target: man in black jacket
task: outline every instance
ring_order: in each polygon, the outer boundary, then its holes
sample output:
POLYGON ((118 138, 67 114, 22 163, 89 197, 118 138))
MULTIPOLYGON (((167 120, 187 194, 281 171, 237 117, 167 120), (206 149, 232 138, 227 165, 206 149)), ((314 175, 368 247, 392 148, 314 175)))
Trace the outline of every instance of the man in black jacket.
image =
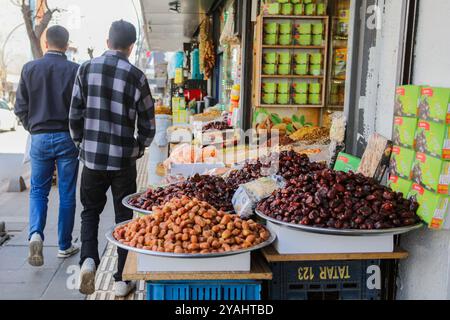
MULTIPOLYGON (((100 217, 107 200, 106 195, 107 189, 112 188, 116 224, 132 219, 133 212, 123 206, 121 202, 124 197, 136 192, 136 160, 143 156, 146 147, 150 146, 155 134, 154 105, 148 82, 144 73, 133 65, 128 60, 136 40, 136 28, 126 21, 121 20, 113 23, 110 29, 108 44, 109 50, 102 55, 87 62, 80 67, 75 83, 70 113, 70 130, 74 142, 80 146, 80 160, 84 165, 81 180, 81 201, 84 209, 81 215, 81 255, 80 292, 91 295, 95 290, 95 273, 100 261, 98 250, 98 229, 100 217)), ((122 297, 127 295, 134 289, 135 283, 122 281, 122 273, 128 251, 118 248, 118 270, 115 276, 115 295, 122 297)))
POLYGON ((60 26, 52 26, 47 30, 46 37, 47 52, 44 57, 28 63, 24 66, 16 96, 15 113, 20 119, 24 127, 31 135, 31 147, 30 152, 31 166, 30 216, 29 245, 30 249, 28 261, 33 266, 40 266, 44 264, 43 250, 44 230, 46 222, 48 203, 48 196, 51 188, 54 169, 56 164, 58 175, 58 182, 60 201, 59 209, 58 228, 59 249, 58 257, 65 258, 75 254, 80 250, 72 244, 72 233, 73 229, 76 203, 76 186, 79 162, 78 157, 79 153, 70 136, 68 119, 71 100, 71 96, 78 65, 67 60, 65 53, 68 47, 69 35, 68 31, 60 26))

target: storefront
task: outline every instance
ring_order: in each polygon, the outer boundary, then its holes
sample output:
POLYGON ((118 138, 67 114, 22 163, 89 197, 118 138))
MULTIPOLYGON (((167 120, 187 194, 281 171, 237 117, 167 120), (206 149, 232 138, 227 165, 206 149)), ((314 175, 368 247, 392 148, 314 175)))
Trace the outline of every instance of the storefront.
MULTIPOLYGON (((171 194, 194 197, 224 211, 239 213, 239 218, 211 212, 219 224, 204 216, 195 221, 197 230, 172 229, 176 241, 164 247, 165 235, 152 230, 152 246, 134 243, 133 248, 169 253, 165 257, 182 253, 191 269, 200 268, 204 276, 174 264, 174 272, 190 272, 189 280, 207 279, 212 281, 244 279, 257 290, 262 280, 271 288, 260 297, 271 299, 373 299, 444 298, 448 296, 448 236, 446 231, 432 231, 418 222, 422 220, 436 230, 435 219, 440 219, 439 229, 447 226, 444 222, 449 206, 448 198, 422 179, 411 175, 412 163, 403 171, 399 150, 405 149, 411 163, 418 154, 428 151, 417 150, 414 137, 409 142, 394 134, 394 124, 413 123, 410 136, 415 135, 419 119, 417 99, 410 104, 414 112, 404 114, 393 107, 405 104, 405 88, 398 86, 410 84, 449 87, 449 82, 438 71, 448 65, 448 43, 428 37, 434 16, 444 23, 448 5, 443 3, 430 9, 428 2, 387 0, 381 3, 375 0, 263 0, 259 1, 217 1, 201 16, 194 33, 184 48, 175 82, 182 85, 208 81, 198 98, 190 99, 193 89, 178 90, 178 105, 172 104, 172 114, 177 125, 169 129, 172 153, 164 162, 166 187, 153 190, 126 199, 126 204, 138 212, 148 214, 153 205, 160 205, 163 213, 180 208, 178 224, 186 217, 178 201, 170 201, 171 194), (246 128, 254 128, 258 143, 267 131, 271 139, 276 131, 281 146, 268 143, 264 157, 245 140, 235 134, 246 128), (250 266, 248 252, 270 244, 274 236, 278 239, 261 253, 266 260, 252 260, 252 265, 267 266, 257 270, 250 266), (217 101, 215 108, 203 112, 189 101, 201 101, 208 94, 217 101), (201 267, 190 254, 211 254, 225 259, 221 266, 204 259, 201 267), (242 228, 242 223, 257 207, 253 219, 266 227, 242 228), (267 166, 267 161, 282 153, 277 167, 267 166), (282 176, 287 186, 276 179, 264 178, 268 172, 282 176), (423 62, 435 46, 433 63, 423 62), (424 194, 430 199, 438 199, 433 208, 428 207, 424 194), (211 239, 197 233, 216 229, 211 239), (224 272, 220 277, 209 272, 218 268, 224 272), (237 259, 233 262, 225 258, 227 252, 237 259), (388 171, 392 151, 395 162, 388 171), (229 150, 233 159, 223 157, 229 150), (388 175, 390 186, 396 193, 386 187, 388 175), (187 114, 181 122, 180 111, 187 114), (329 165, 337 171, 324 170, 329 165), (425 295, 419 287, 429 289, 425 295), (444 274, 446 281, 437 281, 444 274), (249 232, 259 230, 259 236, 249 232)), ((150 281, 165 280, 159 269, 143 270, 144 262, 132 269, 150 281)), ((122 235, 124 227, 116 229, 115 241, 129 242, 122 235)), ((178 273, 170 275, 180 281, 184 276, 178 273)), ((420 101, 428 93, 420 91, 420 101)), ((194 204, 208 210, 205 203, 194 204)), ((190 208, 189 199, 183 199, 190 208)))

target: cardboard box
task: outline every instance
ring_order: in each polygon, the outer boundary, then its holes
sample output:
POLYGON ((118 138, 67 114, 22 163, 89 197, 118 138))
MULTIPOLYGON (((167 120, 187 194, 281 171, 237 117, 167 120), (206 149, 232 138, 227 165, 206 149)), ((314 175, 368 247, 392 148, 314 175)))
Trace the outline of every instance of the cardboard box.
POLYGON ((388 181, 388 185, 392 190, 396 192, 401 193, 405 196, 406 196, 410 193, 413 183, 412 181, 405 179, 403 179, 397 176, 390 176, 388 181))
POLYGON ((241 254, 224 257, 212 258, 191 259, 181 258, 170 258, 139 254, 137 256, 137 271, 140 272, 250 272, 251 252, 241 254))
POLYGON ((423 87, 411 85, 404 85, 406 86, 401 86, 397 88, 394 109, 394 115, 402 117, 417 117, 418 111, 418 107, 421 95, 421 88, 423 87))
POLYGON ((419 106, 419 118, 423 120, 450 124, 450 88, 440 88, 424 87, 421 91, 421 96, 419 106))
POLYGON ((394 146, 392 150, 392 155, 390 165, 390 169, 391 175, 400 177, 406 179, 410 179, 411 171, 415 158, 415 151, 411 149, 397 146, 394 146))
POLYGON ((404 147, 413 148, 415 147, 415 139, 418 121, 418 118, 400 117, 395 117, 394 121, 394 125, 393 144, 404 147))
POLYGON ((446 160, 450 160, 450 125, 443 123, 439 123, 423 120, 418 121, 418 128, 416 134, 416 150, 419 152, 424 153, 446 160))
POLYGON ((386 253, 394 251, 394 239, 393 235, 369 237, 360 237, 342 236, 324 235, 299 231, 280 226, 271 222, 267 222, 268 229, 276 234, 277 238, 274 244, 276 250, 281 254, 326 254, 337 253, 341 254, 350 253, 386 253))
POLYGON ((450 163, 434 157, 427 155, 423 153, 417 153, 411 172, 411 177, 414 182, 423 186, 430 191, 436 192, 445 195, 449 195, 450 175, 450 163))
POLYGON ((413 184, 412 189, 408 197, 414 199, 418 202, 420 206, 417 213, 420 218, 429 225, 430 229, 442 229, 447 213, 449 209, 449 197, 432 192, 427 190, 419 184, 413 184))
POLYGON ((342 171, 348 173, 349 171, 356 172, 357 172, 358 169, 361 162, 361 159, 345 153, 340 153, 335 164, 334 170, 338 171, 342 171))

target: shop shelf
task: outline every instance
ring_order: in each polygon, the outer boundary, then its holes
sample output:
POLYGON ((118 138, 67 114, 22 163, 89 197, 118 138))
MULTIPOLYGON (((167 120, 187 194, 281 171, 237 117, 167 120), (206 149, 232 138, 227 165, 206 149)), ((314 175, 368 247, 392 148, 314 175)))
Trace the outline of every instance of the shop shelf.
POLYGON ((264 108, 314 108, 319 109, 324 107, 320 104, 321 105, 291 105, 293 104, 286 105, 272 104, 274 105, 263 104, 259 107, 264 108))
POLYGON ((265 49, 325 49, 325 46, 309 46, 291 45, 263 45, 262 48, 265 49))
POLYGON ((305 19, 326 19, 329 17, 327 16, 304 16, 286 15, 263 15, 262 17, 265 19, 305 19))
POLYGON ((383 268, 383 264, 382 260, 343 261, 341 261, 281 262, 274 262, 270 264, 273 274, 273 281, 269 282, 269 298, 272 300, 381 300, 386 297, 387 287, 386 283, 387 273, 383 268), (381 269, 380 289, 368 287, 369 278, 372 274, 367 270, 371 265, 381 269))
POLYGON ((324 77, 322 76, 304 75, 261 75, 261 78, 277 78, 290 79, 288 78, 295 79, 321 79, 324 77))
POLYGON ((247 300, 261 300, 261 283, 257 281, 175 281, 153 282, 148 281, 146 285, 147 289, 147 300, 191 300, 195 301, 202 300, 224 300, 228 301, 247 300))

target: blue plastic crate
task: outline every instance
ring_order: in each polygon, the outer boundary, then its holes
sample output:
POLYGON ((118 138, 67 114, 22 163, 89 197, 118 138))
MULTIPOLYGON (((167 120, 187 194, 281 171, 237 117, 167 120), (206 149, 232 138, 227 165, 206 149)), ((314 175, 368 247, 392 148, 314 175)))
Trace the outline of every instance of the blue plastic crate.
POLYGON ((203 300, 213 301, 218 300, 227 300, 231 301, 242 300, 261 300, 261 283, 256 281, 187 281, 183 282, 177 281, 171 281, 157 282, 149 281, 146 285, 147 292, 146 294, 147 300, 192 300, 196 301, 203 300))

